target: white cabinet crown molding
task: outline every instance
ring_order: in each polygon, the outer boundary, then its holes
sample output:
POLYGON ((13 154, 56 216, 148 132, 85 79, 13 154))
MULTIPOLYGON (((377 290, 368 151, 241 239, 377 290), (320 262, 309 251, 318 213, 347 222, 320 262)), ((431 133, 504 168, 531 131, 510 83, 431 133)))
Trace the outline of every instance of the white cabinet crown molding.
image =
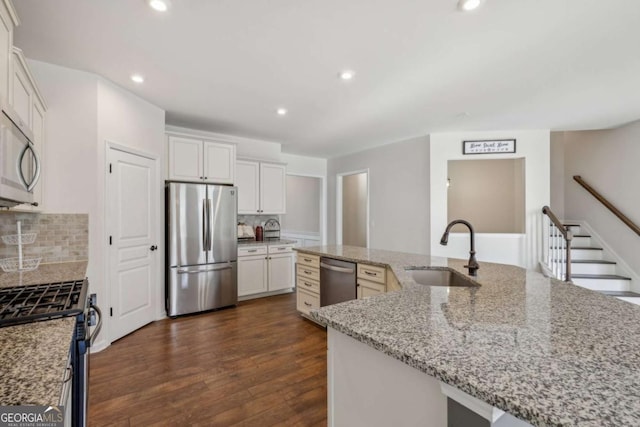
POLYGON ((201 130, 170 125, 166 125, 165 128, 165 133, 181 136, 188 136, 214 140, 222 142, 234 143, 235 144, 240 144, 244 142, 258 143, 262 142, 263 143, 280 144, 280 142, 241 137, 233 135, 201 130))
POLYGON ((29 80, 33 88, 35 94, 45 111, 47 110, 47 106, 44 98, 41 93, 34 77, 33 76, 27 63, 23 51, 19 48, 13 45, 13 53, 20 62, 26 73, 29 80))
POLYGON ((287 166, 287 162, 281 162, 265 159, 246 157, 239 157, 238 156, 237 161, 245 161, 250 162, 265 163, 277 165, 287 166))

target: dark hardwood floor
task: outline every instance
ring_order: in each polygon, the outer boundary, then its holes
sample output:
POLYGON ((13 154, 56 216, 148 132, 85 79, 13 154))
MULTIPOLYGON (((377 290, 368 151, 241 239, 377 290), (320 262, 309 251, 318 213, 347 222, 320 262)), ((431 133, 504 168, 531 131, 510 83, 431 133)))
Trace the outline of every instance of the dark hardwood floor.
POLYGON ((299 316, 295 309, 295 293, 238 303, 238 307, 209 313, 155 322, 119 340, 103 351, 90 356, 89 426, 104 426, 199 425, 204 426, 327 426, 326 351, 326 334, 324 330, 299 316))

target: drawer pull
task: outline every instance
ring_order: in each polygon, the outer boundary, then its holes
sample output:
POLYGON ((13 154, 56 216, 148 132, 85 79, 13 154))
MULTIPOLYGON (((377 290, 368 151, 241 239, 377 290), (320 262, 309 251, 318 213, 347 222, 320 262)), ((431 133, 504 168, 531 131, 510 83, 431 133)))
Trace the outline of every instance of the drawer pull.
POLYGON ((249 250, 246 252, 253 253, 257 252, 257 249, 252 249, 254 250, 249 250))
POLYGON ((312 307, 312 304, 305 301, 304 304, 309 307, 312 307))
POLYGON ((312 274, 312 272, 307 270, 303 270, 304 273, 310 275, 312 274))
POLYGON ((286 250, 286 247, 280 247, 278 248, 277 249, 277 250, 282 251, 282 250, 286 250))
POLYGON ((305 281, 304 280, 303 284, 308 287, 313 287, 313 285, 305 281))
POLYGON ((367 270, 363 270, 365 274, 369 275, 370 276, 377 276, 377 273, 368 271, 367 270))
POLYGON ((312 259, 307 258, 303 258, 304 261, 307 262, 312 262, 312 259))

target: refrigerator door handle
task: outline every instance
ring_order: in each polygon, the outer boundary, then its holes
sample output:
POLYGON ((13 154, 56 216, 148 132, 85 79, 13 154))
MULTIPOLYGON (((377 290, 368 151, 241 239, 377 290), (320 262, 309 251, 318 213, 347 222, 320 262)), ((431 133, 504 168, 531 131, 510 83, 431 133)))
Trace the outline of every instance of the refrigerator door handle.
POLYGON ((223 266, 216 266, 209 268, 205 270, 188 270, 184 269, 180 270, 177 271, 178 274, 196 274, 209 272, 214 271, 218 271, 223 270, 230 269, 233 267, 230 265, 225 265, 223 266))
POLYGON ((202 210, 202 227, 203 231, 202 240, 203 250, 206 251, 207 249, 207 240, 208 232, 207 228, 208 222, 207 210, 206 199, 203 199, 202 210))
POLYGON ((212 248, 212 233, 211 214, 211 210, 212 206, 211 203, 211 199, 207 198, 206 200, 207 212, 207 222, 208 226, 207 235, 207 246, 206 250, 211 252, 212 248))

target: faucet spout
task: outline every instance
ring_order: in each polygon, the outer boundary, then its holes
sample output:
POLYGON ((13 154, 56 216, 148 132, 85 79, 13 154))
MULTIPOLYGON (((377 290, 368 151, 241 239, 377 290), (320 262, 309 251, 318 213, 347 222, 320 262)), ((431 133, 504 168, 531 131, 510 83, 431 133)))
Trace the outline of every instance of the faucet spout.
POLYGON ((475 248, 475 233, 473 227, 469 222, 464 220, 459 219, 450 222, 447 226, 445 231, 439 243, 446 246, 448 243, 448 239, 450 231, 453 226, 457 224, 461 224, 466 226, 469 230, 470 234, 470 257, 467 265, 464 266, 467 268, 470 276, 477 276, 477 270, 480 268, 475 256, 476 253, 475 248))

